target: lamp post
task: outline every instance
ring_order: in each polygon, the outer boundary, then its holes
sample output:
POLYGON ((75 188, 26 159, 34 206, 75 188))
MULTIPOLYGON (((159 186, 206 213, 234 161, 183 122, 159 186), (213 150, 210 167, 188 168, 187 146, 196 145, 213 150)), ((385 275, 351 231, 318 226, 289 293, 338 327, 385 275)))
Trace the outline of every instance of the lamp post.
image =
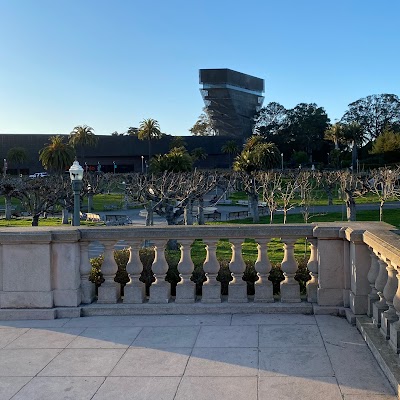
POLYGON ((87 187, 87 194, 88 208, 87 212, 90 213, 92 211, 93 197, 93 193, 91 184, 89 183, 87 187))
POLYGON ((74 194, 74 209, 72 225, 75 226, 80 226, 80 191, 82 187, 83 172, 84 172, 83 168, 82 168, 76 159, 73 164, 69 170, 72 187, 74 194))
POLYGON ((3 170, 4 176, 5 177, 6 175, 8 166, 6 158, 4 158, 3 170))
POLYGON ((281 154, 281 168, 282 172, 284 168, 283 165, 283 156, 284 156, 282 152, 281 154))
POLYGON ((143 175, 144 172, 144 157, 142 154, 141 159, 141 169, 143 175))

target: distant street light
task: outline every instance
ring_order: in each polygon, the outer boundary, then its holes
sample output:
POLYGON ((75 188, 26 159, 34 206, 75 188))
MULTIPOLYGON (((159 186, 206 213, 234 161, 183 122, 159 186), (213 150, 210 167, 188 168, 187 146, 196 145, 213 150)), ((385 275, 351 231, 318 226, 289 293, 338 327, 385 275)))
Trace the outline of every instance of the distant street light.
POLYGON ((282 152, 281 154, 281 168, 282 172, 284 168, 283 165, 283 156, 284 156, 282 152))
POLYGON ((76 159, 73 164, 69 170, 72 187, 74 194, 74 206, 73 221, 72 226, 80 226, 80 193, 82 186, 83 173, 84 171, 76 159))
POLYGON ((6 158, 4 158, 3 170, 4 178, 6 175, 8 166, 6 158))
POLYGON ((141 159, 141 169, 143 175, 144 172, 144 157, 142 154, 141 159))
POLYGON ((117 167, 117 163, 116 165, 115 161, 113 161, 113 171, 114 175, 117 167))
POLYGON ((89 182, 87 189, 87 194, 88 210, 87 210, 89 214, 92 210, 93 196, 93 192, 92 187, 89 182))

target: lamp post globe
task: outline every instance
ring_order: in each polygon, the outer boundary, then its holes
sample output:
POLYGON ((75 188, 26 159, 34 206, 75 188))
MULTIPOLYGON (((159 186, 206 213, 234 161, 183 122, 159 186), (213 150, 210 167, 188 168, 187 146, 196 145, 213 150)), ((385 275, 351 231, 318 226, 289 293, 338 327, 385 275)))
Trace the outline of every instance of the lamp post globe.
POLYGON ((74 209, 72 225, 75 226, 80 226, 80 193, 82 186, 83 173, 84 171, 76 159, 73 164, 69 170, 72 187, 74 195, 74 209))

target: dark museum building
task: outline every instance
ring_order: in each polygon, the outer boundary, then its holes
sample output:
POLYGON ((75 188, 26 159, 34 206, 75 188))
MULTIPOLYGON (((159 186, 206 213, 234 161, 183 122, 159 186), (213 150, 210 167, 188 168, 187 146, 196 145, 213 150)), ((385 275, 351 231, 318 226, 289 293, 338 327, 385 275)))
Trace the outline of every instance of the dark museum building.
MULTIPOLYGON (((112 136, 98 135, 98 144, 94 147, 84 147, 84 160, 78 148, 77 153, 78 160, 83 167, 87 164, 88 168, 95 169, 100 162, 102 172, 113 172, 114 162, 117 167, 115 172, 119 173, 130 172, 140 172, 145 169, 148 158, 148 142, 140 140, 133 136, 112 136)), ((6 159, 8 151, 14 147, 22 147, 28 152, 28 162, 17 166, 8 162, 7 173, 16 174, 19 167, 21 174, 29 174, 44 171, 43 167, 39 159, 39 150, 48 145, 50 137, 55 135, 0 134, 0 156, 2 160, 6 159)), ((228 154, 224 154, 221 149, 227 141, 235 139, 230 137, 208 137, 184 136, 185 147, 190 152, 197 148, 202 148, 207 155, 207 159, 197 161, 195 166, 199 168, 229 168, 230 158, 228 154)), ((169 153, 172 136, 166 136, 157 140, 152 140, 152 155, 169 153)), ((240 149, 244 141, 238 139, 237 144, 240 149)), ((65 137, 64 141, 67 142, 69 135, 60 135, 65 137)), ((3 161, 0 167, 3 171, 3 161)))

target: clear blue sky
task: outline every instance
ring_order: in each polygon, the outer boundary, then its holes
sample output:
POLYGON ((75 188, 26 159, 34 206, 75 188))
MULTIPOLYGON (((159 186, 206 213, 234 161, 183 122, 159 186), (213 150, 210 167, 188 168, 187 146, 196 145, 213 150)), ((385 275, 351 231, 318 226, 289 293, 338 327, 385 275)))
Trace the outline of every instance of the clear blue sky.
POLYGON ((0 0, 0 133, 41 133, 52 134, 69 133, 77 124, 91 125, 97 134, 109 134, 114 131, 123 132, 130 126, 138 126, 142 118, 158 119, 162 131, 174 135, 186 135, 202 111, 203 103, 199 90, 198 68, 228 68, 264 78, 266 91, 264 105, 275 100, 289 109, 302 102, 314 102, 325 108, 332 121, 342 116, 350 102, 371 94, 390 93, 400 95, 400 0, 256 0, 252 1, 208 0, 0 0))

